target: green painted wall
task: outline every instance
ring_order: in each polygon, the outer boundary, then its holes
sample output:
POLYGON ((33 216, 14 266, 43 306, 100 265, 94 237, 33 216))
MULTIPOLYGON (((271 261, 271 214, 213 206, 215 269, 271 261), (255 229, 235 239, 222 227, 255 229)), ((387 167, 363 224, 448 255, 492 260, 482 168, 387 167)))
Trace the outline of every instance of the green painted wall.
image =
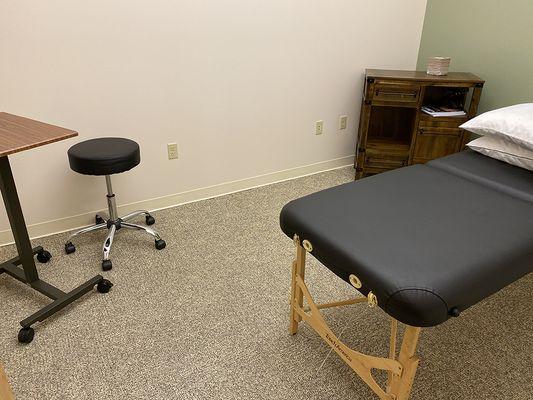
POLYGON ((450 70, 473 72, 486 80, 481 100, 479 112, 518 103, 533 102, 533 0, 428 0, 417 68, 425 71, 427 57, 432 56, 448 56, 452 57, 450 70))

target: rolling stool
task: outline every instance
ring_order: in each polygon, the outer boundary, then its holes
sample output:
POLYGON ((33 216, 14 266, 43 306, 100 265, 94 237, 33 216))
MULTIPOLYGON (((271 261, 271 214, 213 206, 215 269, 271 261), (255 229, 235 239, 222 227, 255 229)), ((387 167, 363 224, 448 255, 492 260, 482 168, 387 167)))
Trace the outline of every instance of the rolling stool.
POLYGON ((102 270, 107 271, 112 269, 112 263, 109 256, 115 233, 119 229, 124 228, 144 231, 155 239, 155 247, 159 250, 165 248, 166 244, 156 231, 148 227, 132 223, 124 222, 140 215, 145 215, 146 225, 154 225, 155 219, 148 211, 142 210, 132 212, 123 217, 118 216, 115 198, 112 188, 110 175, 127 171, 140 164, 140 152, 139 145, 130 139, 120 138, 97 138, 78 143, 68 150, 68 156, 71 169, 76 172, 88 175, 104 175, 106 179, 109 218, 105 219, 97 214, 95 218, 95 224, 80 230, 71 235, 65 245, 65 253, 70 254, 75 252, 75 247, 71 240, 81 234, 102 229, 108 229, 108 234, 103 246, 103 253, 102 270))

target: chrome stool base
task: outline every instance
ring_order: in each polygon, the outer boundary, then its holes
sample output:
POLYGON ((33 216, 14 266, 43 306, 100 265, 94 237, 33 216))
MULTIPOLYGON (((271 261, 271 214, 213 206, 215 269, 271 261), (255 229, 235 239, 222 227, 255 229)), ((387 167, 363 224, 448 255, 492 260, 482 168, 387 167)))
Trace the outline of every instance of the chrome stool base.
POLYGON ((154 218, 147 210, 140 210, 132 212, 122 217, 117 217, 117 210, 115 200, 115 196, 112 190, 111 181, 109 175, 106 175, 108 209, 109 211, 109 218, 104 218, 98 214, 95 217, 95 224, 91 226, 82 229, 74 233, 70 236, 65 244, 65 252, 68 254, 74 253, 76 249, 71 240, 75 237, 85 233, 106 229, 108 229, 108 234, 103 245, 102 270, 107 271, 112 269, 112 263, 110 259, 110 253, 115 234, 121 228, 131 229, 145 232, 153 237, 155 242, 155 248, 161 250, 166 247, 166 243, 155 230, 150 227, 128 222, 130 220, 141 215, 145 215, 145 220, 147 225, 152 225, 156 222, 154 218))

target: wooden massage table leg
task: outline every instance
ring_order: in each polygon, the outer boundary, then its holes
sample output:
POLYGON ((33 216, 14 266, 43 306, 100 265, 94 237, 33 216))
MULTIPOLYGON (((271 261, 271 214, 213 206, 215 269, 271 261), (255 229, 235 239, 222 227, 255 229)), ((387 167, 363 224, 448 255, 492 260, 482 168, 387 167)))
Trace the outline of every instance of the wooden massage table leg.
POLYGON ((419 362, 419 358, 415 355, 421 328, 409 326, 406 326, 402 344, 398 360, 403 367, 403 371, 401 376, 390 374, 388 384, 389 393, 396 395, 395 400, 407 400, 409 397, 416 373, 419 362))
POLYGON ((304 281, 306 252, 312 252, 312 245, 308 242, 300 243, 299 237, 295 234, 296 258, 292 264, 291 302, 290 321, 290 334, 297 334, 298 324, 302 320, 309 324, 377 395, 382 400, 408 400, 418 365, 419 360, 415 353, 421 328, 406 325, 402 343, 398 356, 396 358, 396 348, 398 325, 398 321, 392 318, 389 357, 377 357, 357 352, 346 345, 339 339, 329 327, 320 313, 320 309, 368 302, 371 306, 375 305, 375 298, 357 297, 353 299, 322 304, 315 303, 304 281), (388 377, 385 390, 376 381, 372 373, 374 369, 386 371, 388 377), (307 305, 304 308, 304 298, 307 305))
POLYGON ((300 287, 296 283, 298 277, 304 281, 305 279, 305 274, 306 252, 304 248, 300 244, 299 237, 295 234, 294 241, 297 251, 296 259, 293 261, 292 266, 291 293, 291 297, 290 302, 291 306, 290 317, 290 323, 289 330, 292 335, 296 334, 298 330, 298 325, 301 320, 300 315, 296 312, 297 308, 293 305, 303 306, 303 293, 300 287))
POLYGON ((12 392, 8 381, 4 370, 2 365, 0 363, 0 400, 14 400, 14 397, 12 392))
MULTIPOLYGON (((390 337, 389 358, 392 359, 396 359, 396 346, 397 340, 398 322, 395 318, 391 318, 391 333, 390 337)), ((388 371, 387 376, 387 392, 391 393, 390 392, 393 379, 393 375, 391 371, 388 371)))

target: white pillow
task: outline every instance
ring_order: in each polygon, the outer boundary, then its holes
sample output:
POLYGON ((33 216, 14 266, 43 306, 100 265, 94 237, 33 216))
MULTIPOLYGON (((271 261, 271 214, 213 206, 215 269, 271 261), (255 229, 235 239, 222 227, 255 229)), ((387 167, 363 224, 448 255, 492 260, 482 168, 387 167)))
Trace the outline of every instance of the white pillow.
POLYGON ((524 147, 533 150, 533 103, 525 103, 490 111, 482 114, 462 124, 460 128, 464 129, 482 136, 491 136, 503 138, 524 147))
POLYGON ((467 146, 473 150, 485 155, 505 162, 513 165, 533 171, 533 151, 525 148, 512 142, 497 137, 483 136, 468 143, 467 146))

